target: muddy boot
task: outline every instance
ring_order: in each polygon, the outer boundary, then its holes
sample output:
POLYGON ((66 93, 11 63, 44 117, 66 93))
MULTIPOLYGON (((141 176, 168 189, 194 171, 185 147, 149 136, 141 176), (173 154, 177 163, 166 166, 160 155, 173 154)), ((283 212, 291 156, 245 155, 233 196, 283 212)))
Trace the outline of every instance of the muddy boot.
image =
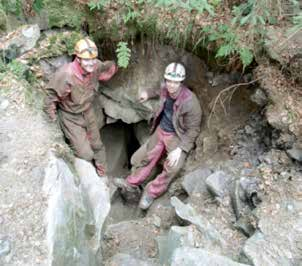
POLYGON ((113 181, 113 183, 116 187, 129 192, 135 192, 135 191, 137 188, 137 186, 133 186, 129 184, 126 180, 127 179, 121 178, 114 178, 113 181))
POLYGON ((154 198, 153 198, 149 195, 148 194, 146 190, 145 189, 139 203, 139 208, 144 209, 142 210, 147 210, 152 204, 154 200, 154 198))
POLYGON ((119 189, 122 196, 127 202, 132 203, 136 203, 138 202, 141 195, 141 189, 137 186, 133 186, 128 183, 125 178, 114 178, 113 180, 113 184, 119 189))

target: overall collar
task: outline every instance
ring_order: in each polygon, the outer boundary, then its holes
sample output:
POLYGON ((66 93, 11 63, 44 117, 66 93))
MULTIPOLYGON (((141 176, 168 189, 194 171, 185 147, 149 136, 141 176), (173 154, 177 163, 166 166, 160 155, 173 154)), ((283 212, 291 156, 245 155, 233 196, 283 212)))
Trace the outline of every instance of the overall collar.
POLYGON ((82 81, 84 81, 88 79, 92 76, 92 73, 86 73, 83 69, 79 63, 75 58, 74 61, 70 64, 72 64, 73 73, 74 73, 76 77, 82 81))

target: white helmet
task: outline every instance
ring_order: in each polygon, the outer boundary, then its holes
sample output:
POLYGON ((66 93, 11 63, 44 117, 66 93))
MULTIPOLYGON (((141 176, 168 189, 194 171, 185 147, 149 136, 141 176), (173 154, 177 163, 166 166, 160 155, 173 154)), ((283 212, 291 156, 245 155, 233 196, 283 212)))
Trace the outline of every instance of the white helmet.
POLYGON ((165 79, 175 81, 182 81, 185 79, 186 75, 185 69, 183 65, 182 64, 173 62, 174 63, 171 63, 166 67, 164 77, 165 79))

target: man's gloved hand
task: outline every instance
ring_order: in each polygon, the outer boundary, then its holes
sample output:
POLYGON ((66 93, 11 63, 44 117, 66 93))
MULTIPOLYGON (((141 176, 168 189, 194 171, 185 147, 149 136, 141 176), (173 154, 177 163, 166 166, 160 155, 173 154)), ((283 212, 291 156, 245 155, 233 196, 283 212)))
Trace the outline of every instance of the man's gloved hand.
POLYGON ((96 169, 97 174, 100 176, 104 176, 105 174, 105 169, 101 164, 95 163, 96 169))
POLYGON ((182 150, 179 147, 175 149, 169 153, 167 158, 168 162, 168 166, 173 167, 177 165, 179 161, 181 154, 182 150))

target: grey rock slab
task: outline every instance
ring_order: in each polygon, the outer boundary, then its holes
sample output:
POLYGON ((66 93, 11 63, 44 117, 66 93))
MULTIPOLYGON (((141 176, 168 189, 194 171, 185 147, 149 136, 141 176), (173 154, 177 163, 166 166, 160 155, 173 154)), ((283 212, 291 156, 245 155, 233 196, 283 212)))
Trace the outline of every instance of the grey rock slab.
POLYGON ((201 233, 203 234, 204 238, 204 246, 211 247, 214 249, 220 250, 221 252, 222 253, 229 248, 226 242, 222 236, 207 219, 203 217, 189 204, 185 204, 176 197, 172 197, 171 199, 171 203, 175 208, 177 215, 184 220, 188 221, 196 226, 201 233))
POLYGON ((8 255, 11 251, 11 245, 9 240, 4 238, 2 239, 0 239, 0 257, 8 255))
POLYGON ((75 168, 79 176, 81 182, 80 187, 87 195, 91 209, 92 209, 94 219, 94 223, 96 231, 96 237, 94 246, 94 250, 97 251, 100 246, 101 236, 102 227, 105 220, 109 213, 111 205, 110 200, 110 194, 108 180, 107 176, 99 177, 96 172, 94 167, 91 163, 81 159, 76 158, 74 162, 75 168))
POLYGON ((171 266, 247 266, 247 264, 242 264, 234 261, 226 257, 217 255, 202 249, 196 248, 183 247, 181 248, 176 249, 172 257, 171 266))
POLYGON ((86 232, 89 227, 94 225, 93 215, 84 191, 77 185, 78 181, 76 176, 72 172, 63 159, 58 159, 50 151, 49 158, 49 163, 46 169, 45 178, 43 186, 43 190, 48 199, 48 207, 46 217, 47 230, 46 235, 49 252, 49 259, 50 265, 79 266, 86 265, 95 266, 95 257, 89 245, 88 238, 86 232))
POLYGON ((211 171, 207 168, 199 168, 194 171, 189 173, 184 176, 184 181, 183 179, 182 185, 184 189, 188 194, 188 195, 192 195, 194 193, 200 193, 207 192, 207 190, 205 182, 206 177, 208 177, 211 173, 211 171))
POLYGON ((227 174, 222 171, 217 171, 206 178, 206 184, 207 188, 211 194, 212 194, 216 197, 223 197, 227 191, 227 186, 230 180, 230 178, 227 174))
POLYGON ((128 254, 118 253, 108 260, 105 264, 105 266, 159 266, 159 264, 150 259, 148 260, 144 260, 138 259, 128 254))

